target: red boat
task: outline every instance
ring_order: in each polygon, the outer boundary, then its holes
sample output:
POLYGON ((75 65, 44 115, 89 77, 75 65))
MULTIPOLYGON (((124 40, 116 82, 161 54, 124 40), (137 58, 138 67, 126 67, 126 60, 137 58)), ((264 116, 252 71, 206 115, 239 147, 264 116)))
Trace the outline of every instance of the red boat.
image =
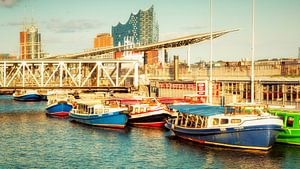
POLYGON ((156 99, 152 98, 147 98, 140 102, 142 103, 134 104, 129 106, 129 118, 128 123, 133 126, 146 127, 163 127, 166 121, 166 120, 170 115, 168 111, 166 106, 158 102, 156 99))

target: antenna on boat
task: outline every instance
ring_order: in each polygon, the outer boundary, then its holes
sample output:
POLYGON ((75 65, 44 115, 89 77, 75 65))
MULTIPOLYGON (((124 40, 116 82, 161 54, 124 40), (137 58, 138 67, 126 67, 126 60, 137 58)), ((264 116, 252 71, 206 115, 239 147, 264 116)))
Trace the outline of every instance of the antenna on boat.
POLYGON ((255 0, 252 0, 252 43, 251 54, 252 52, 251 59, 251 103, 254 103, 254 51, 255 53, 254 49, 254 45, 255 39, 254 34, 255 36, 255 29, 254 31, 255 27, 255 0))
POLYGON ((212 60, 213 50, 213 46, 212 39, 213 41, 212 32, 212 0, 210 0, 210 70, 209 85, 209 103, 212 104, 212 60))

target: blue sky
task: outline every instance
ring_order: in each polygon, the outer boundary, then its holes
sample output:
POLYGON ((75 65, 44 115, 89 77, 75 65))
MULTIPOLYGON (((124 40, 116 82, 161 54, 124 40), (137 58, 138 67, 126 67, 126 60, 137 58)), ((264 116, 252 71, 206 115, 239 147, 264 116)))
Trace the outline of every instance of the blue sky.
MULTIPOLYGON (((111 26, 115 25, 119 22, 123 23, 127 21, 131 13, 137 13, 139 9, 147 9, 153 4, 158 19, 160 32, 160 40, 165 40, 181 36, 199 33, 209 32, 209 0, 95 0, 0 0, 0 53, 19 53, 19 33, 22 27, 21 25, 24 20, 30 20, 31 15, 39 27, 42 36, 43 50, 52 55, 79 52, 93 47, 93 39, 96 34, 106 32, 111 32, 111 26)), ((255 55, 255 59, 261 59, 283 57, 297 57, 300 44, 300 0, 256 0, 255 55)), ((228 34, 213 41, 213 60, 239 60, 242 58, 251 58, 251 22, 252 0, 213 0, 213 30, 216 31, 235 28, 239 28, 240 31, 228 34)), ((209 59, 209 41, 191 46, 192 62, 209 59)), ((175 49, 169 50, 169 55, 179 54, 184 60, 187 52, 186 48, 175 49)))

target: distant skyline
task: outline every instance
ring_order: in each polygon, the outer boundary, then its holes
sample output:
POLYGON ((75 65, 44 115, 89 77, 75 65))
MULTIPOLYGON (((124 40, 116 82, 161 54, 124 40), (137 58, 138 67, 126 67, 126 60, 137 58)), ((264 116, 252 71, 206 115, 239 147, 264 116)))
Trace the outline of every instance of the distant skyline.
MULTIPOLYGON (((119 22, 126 23, 131 13, 137 13, 140 9, 144 10, 149 8, 153 5, 159 25, 160 41, 193 34, 210 32, 209 21, 209 0, 125 0, 86 0, 88 1, 77 0, 0 0, 0 14, 1 18, 0 27, 0 53, 10 53, 19 54, 19 33, 22 29, 22 23, 26 20, 31 22, 31 16, 37 25, 42 37, 42 49, 51 55, 73 53, 79 52, 93 47, 93 38, 100 33, 111 33, 111 26, 115 25, 119 22)), ((289 57, 297 57, 300 44, 300 0, 256 0, 255 41, 255 59, 267 59, 289 57)), ((238 32, 230 33, 218 38, 213 41, 213 60, 239 60, 243 58, 251 59, 252 0, 213 0, 213 31, 240 28, 238 32)), ((191 46, 191 61, 196 62, 203 60, 209 61, 209 56, 210 44, 208 40, 191 46)), ((170 59, 176 54, 180 55, 181 59, 185 59, 187 52, 187 48, 169 49, 168 51, 170 59)))

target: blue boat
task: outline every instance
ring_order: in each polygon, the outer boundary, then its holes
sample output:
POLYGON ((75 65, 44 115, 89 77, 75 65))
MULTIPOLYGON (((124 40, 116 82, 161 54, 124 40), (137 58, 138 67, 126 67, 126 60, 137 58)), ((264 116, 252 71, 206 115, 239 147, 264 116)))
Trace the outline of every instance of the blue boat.
POLYGON ((55 116, 64 117, 68 116, 73 107, 71 103, 69 103, 66 101, 59 101, 56 103, 52 104, 48 106, 47 105, 46 112, 47 110, 46 114, 48 115, 55 116))
POLYGON ((173 131, 175 135, 181 138, 204 144, 209 144, 237 148, 241 148, 263 150, 269 150, 273 145, 279 132, 282 131, 283 121, 278 117, 264 112, 265 109, 260 105, 254 104, 235 104, 233 105, 229 105, 224 108, 217 106, 198 105, 188 106, 170 106, 171 109, 179 111, 175 117, 170 118, 166 124, 166 127, 173 131))
POLYGON ((35 91, 24 91, 26 92, 19 93, 15 92, 13 95, 13 99, 17 101, 31 101, 29 102, 37 101, 41 101, 45 100, 44 95, 42 95, 38 93, 35 91))
POLYGON ((125 128, 128 119, 128 115, 124 112, 128 109, 127 108, 123 108, 106 106, 102 104, 95 104, 77 103, 76 107, 72 110, 69 116, 71 121, 73 121, 89 125, 104 127, 115 128, 125 128))
POLYGON ((57 92, 48 95, 48 100, 46 110, 46 114, 51 116, 62 117, 67 117, 72 109, 75 102, 74 101, 74 97, 70 95, 67 94, 69 93, 62 91, 55 91, 57 92))

